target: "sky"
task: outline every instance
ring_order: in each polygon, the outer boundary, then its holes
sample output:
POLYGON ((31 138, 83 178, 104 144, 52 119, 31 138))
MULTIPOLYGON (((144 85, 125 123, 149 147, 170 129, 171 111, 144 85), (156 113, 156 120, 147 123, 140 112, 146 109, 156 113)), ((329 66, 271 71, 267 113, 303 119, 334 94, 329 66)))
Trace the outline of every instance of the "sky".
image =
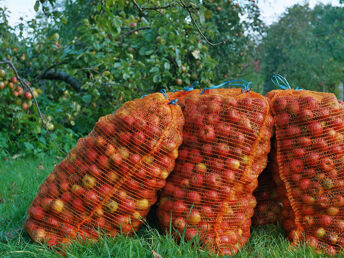
MULTIPOLYGON (((262 18, 265 23, 269 25, 274 22, 277 21, 279 16, 289 7, 295 4, 300 4, 309 3, 311 7, 319 3, 337 5, 339 4, 339 0, 285 0, 256 0, 260 9, 262 13, 262 18)), ((0 0, 0 6, 4 6, 9 9, 10 13, 9 21, 11 26, 17 25, 20 21, 20 17, 24 17, 24 20, 29 20, 34 17, 35 13, 33 8, 36 0, 0 0)), ((240 2, 240 0, 237 1, 240 2)))

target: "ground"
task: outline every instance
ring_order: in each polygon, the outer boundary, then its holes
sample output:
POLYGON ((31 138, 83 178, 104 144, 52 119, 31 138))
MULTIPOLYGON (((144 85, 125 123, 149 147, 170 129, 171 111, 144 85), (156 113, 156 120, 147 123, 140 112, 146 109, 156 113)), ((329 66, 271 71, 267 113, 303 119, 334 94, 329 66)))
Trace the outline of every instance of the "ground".
MULTIPOLYGON (((35 196, 40 185, 51 171, 53 166, 60 161, 55 157, 43 157, 41 158, 29 158, 21 159, 19 158, 14 161, 5 161, 0 163, 0 257, 56 257, 60 256, 60 252, 51 249, 41 244, 34 243, 23 229, 23 225, 28 207, 35 196)), ((120 236, 115 238, 103 238, 97 243, 85 243, 76 242, 66 249, 65 253, 67 257, 161 257, 159 255, 163 257, 210 257, 215 256, 208 253, 200 247, 196 240, 194 243, 176 243, 170 235, 161 233, 151 216, 151 221, 146 225, 133 237, 120 236)), ((291 247, 285 237, 283 230, 279 226, 271 225, 262 227, 252 228, 252 234, 248 244, 234 257, 320 257, 309 248, 302 246, 297 248, 291 247)))

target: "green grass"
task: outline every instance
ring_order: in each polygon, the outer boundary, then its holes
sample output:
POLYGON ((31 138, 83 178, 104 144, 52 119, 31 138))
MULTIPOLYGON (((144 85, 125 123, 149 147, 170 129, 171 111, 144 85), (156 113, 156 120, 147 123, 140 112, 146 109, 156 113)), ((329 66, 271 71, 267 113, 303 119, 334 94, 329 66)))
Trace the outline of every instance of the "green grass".
MULTIPOLYGON (((34 243, 23 229, 23 225, 27 210, 31 202, 35 196, 39 186, 50 172, 57 161, 54 157, 47 157, 41 160, 24 159, 13 161, 2 161, 0 165, 0 257, 56 257, 61 256, 59 252, 51 249, 42 244, 34 243)), ((115 238, 104 237, 100 239, 97 243, 83 242, 75 242, 65 250, 66 257, 154 257, 152 250, 163 257, 210 257, 214 256, 202 249, 196 240, 192 243, 176 243, 170 235, 162 234, 157 227, 156 219, 151 215, 148 223, 133 237, 119 236, 115 238)), ((271 225, 252 229, 252 234, 248 244, 234 257, 320 257, 309 248, 302 246, 296 248, 292 248, 286 239, 283 231, 279 226, 271 225)))

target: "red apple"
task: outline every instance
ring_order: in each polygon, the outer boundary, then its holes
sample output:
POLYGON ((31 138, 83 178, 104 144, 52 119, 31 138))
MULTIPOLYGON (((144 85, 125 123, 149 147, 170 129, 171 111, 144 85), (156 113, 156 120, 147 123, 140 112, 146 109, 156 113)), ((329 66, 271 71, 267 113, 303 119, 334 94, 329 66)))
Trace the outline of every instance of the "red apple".
POLYGON ((317 228, 314 233, 315 237, 317 238, 321 238, 325 236, 326 232, 324 228, 320 227, 321 228, 317 228))
POLYGON ((178 229, 179 231, 183 231, 186 225, 186 222, 184 218, 182 217, 177 217, 173 222, 174 227, 178 229))
POLYGON ((190 180, 190 184, 192 187, 199 188, 203 185, 204 177, 200 174, 193 174, 190 180))
POLYGON ((201 140, 201 141, 206 142, 212 142, 215 138, 215 132, 214 128, 210 125, 206 125, 200 129, 199 136, 201 140))
POLYGON ((53 201, 51 205, 51 209, 56 213, 61 213, 63 211, 64 207, 64 202, 62 200, 58 199, 57 199, 53 201))
POLYGON ((328 207, 327 210, 327 214, 331 216, 334 216, 338 214, 339 212, 339 208, 331 206, 332 207, 328 207))
POLYGON ((54 199, 46 197, 42 199, 40 204, 44 211, 46 211, 50 210, 51 204, 53 200, 54 199))
POLYGON ((317 204, 322 208, 326 208, 328 207, 330 202, 329 203, 329 198, 326 196, 320 196, 317 201, 317 204))
POLYGON ((322 215, 320 218, 320 224, 325 227, 329 227, 332 223, 332 217, 327 215, 322 215))
POLYGON ((222 173, 223 177, 225 181, 225 182, 229 184, 234 183, 234 182, 236 178, 235 174, 236 176, 236 173, 234 171, 230 170, 224 170, 222 173))
POLYGON ((187 220, 188 223, 192 225, 197 225, 201 220, 201 216, 200 212, 196 209, 193 209, 189 215, 188 219, 187 220))
POLYGON ((82 211, 80 212, 84 211, 85 208, 83 204, 82 200, 81 200, 78 198, 77 198, 73 200, 72 203, 73 208, 78 211, 82 211))
POLYGON ((73 198, 73 196, 71 192, 64 192, 61 196, 61 200, 67 203, 71 202, 71 201, 73 198))
POLYGON ((235 159, 230 158, 226 159, 225 163, 226 167, 232 170, 238 170, 240 166, 240 161, 239 161, 235 159))
POLYGON ((187 207, 183 201, 179 200, 178 200, 173 203, 173 214, 177 216, 181 215, 186 211, 187 207))
POLYGON ((308 128, 310 133, 313 137, 317 137, 322 135, 323 131, 323 127, 320 122, 314 121, 313 122, 309 124, 308 128))
POLYGON ((321 151, 326 151, 328 147, 328 145, 325 139, 323 138, 316 138, 318 139, 314 139, 313 144, 314 148, 315 148, 321 151))
POLYGON ((313 117, 313 112, 311 110, 307 109, 303 109, 300 113, 299 115, 302 121, 307 121, 312 119, 313 117))
POLYGON ((94 190, 90 190, 86 192, 84 196, 85 200, 87 203, 95 205, 96 204, 99 202, 99 198, 97 192, 94 191, 94 190))
POLYGON ((83 177, 82 181, 83 185, 87 188, 93 188, 96 184, 96 179, 93 177, 87 174, 83 177))
MULTIPOLYGON (((312 142, 311 138, 307 137, 299 137, 297 140, 298 144, 302 146, 303 147, 307 147, 311 145, 312 143, 312 142)), ((290 146, 291 148, 291 145, 290 146)))
POLYGON ((116 201, 110 199, 110 201, 109 199, 105 205, 106 211, 110 213, 115 213, 113 212, 117 211, 119 205, 118 204, 116 201))
POLYGON ((140 146, 140 145, 144 144, 144 143, 146 139, 146 138, 143 132, 139 131, 137 132, 135 132, 132 137, 132 140, 135 145, 140 146))
POLYGON ((34 219, 38 220, 42 220, 45 216, 45 214, 44 210, 40 207, 33 207, 31 210, 31 215, 34 219))
POLYGON ((175 187, 174 192, 173 194, 174 198, 179 199, 183 199, 185 195, 185 191, 184 191, 179 187, 175 187))
POLYGON ((220 122, 216 124, 216 133, 219 135, 217 136, 226 137, 230 136, 231 131, 231 127, 229 123, 221 122, 220 122))
POLYGON ((282 114, 278 114, 275 118, 275 121, 276 125, 280 127, 287 126, 290 122, 290 117, 288 113, 280 113, 282 114))
POLYGON ((241 117, 240 118, 240 113, 235 109, 230 109, 227 114, 227 117, 229 121, 234 122, 234 123, 239 121, 241 117))
POLYGON ((191 191, 187 194, 187 198, 186 200, 192 204, 198 204, 200 203, 202 198, 201 199, 201 195, 197 192, 195 191, 191 191))
POLYGON ((212 155, 213 149, 212 145, 210 144, 202 144, 201 149, 203 154, 206 155, 212 155))
POLYGON ((290 167, 291 171, 295 173, 299 173, 303 171, 304 168, 303 161, 299 159, 295 159, 290 162, 290 167))
POLYGON ((97 160, 100 167, 100 168, 105 169, 110 169, 110 161, 108 157, 104 155, 100 155, 97 160))
POLYGON ((309 166, 313 166, 317 165, 318 161, 319 161, 320 155, 316 152, 310 152, 305 155, 305 164, 309 166))
POLYGON ((79 197, 80 197, 85 193, 85 189, 80 186, 76 184, 74 184, 71 189, 71 192, 75 195, 79 197))
POLYGON ((328 157, 325 157, 321 159, 319 165, 320 163, 320 168, 324 170, 325 171, 329 171, 333 169, 334 167, 334 163, 332 159, 328 157))
POLYGON ((288 101, 287 103, 287 98, 283 97, 278 97, 274 100, 273 104, 273 108, 277 111, 282 111, 286 109, 287 107, 288 101))

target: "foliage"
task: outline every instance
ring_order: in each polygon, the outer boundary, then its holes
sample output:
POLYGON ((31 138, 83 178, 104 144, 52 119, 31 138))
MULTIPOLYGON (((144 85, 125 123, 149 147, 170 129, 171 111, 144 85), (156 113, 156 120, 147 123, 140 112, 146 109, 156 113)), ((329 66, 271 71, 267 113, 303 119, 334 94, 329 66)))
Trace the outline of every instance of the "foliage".
POLYGON ((338 95, 338 83, 343 80, 344 56, 344 46, 342 43, 344 39, 344 8, 327 5, 317 5, 314 9, 310 9, 308 5, 295 5, 287 10, 278 22, 269 27, 262 43, 261 47, 264 53, 263 61, 264 65, 263 72, 266 77, 265 90, 268 91, 274 88, 270 80, 274 73, 279 73, 286 77, 290 81, 292 86, 319 91, 324 91, 333 92, 338 95))
MULTIPOLYGON (((61 254, 45 245, 41 245, 33 242, 26 233, 22 231, 22 227, 28 207, 35 196, 40 185, 51 171, 55 163, 60 162, 51 156, 44 156, 44 157, 32 159, 21 159, 0 163, 0 181, 4 187, 0 187, 0 257, 61 257, 61 254)), ((151 212, 151 218, 148 224, 141 229, 138 234, 132 237, 127 237, 121 235, 115 238, 104 238, 96 243, 82 243, 74 242, 71 247, 66 250, 66 257, 153 257, 152 249, 163 257, 214 257, 201 248, 198 241, 178 244, 171 236, 171 234, 163 234, 153 222, 157 220, 151 212)), ((315 253, 312 249, 303 245, 296 248, 291 246, 287 240, 284 231, 278 226, 268 225, 263 227, 252 228, 252 234, 248 243, 244 247, 235 257, 325 257, 315 253)))
MULTIPOLYGON (((101 1, 91 0, 71 0, 59 1, 36 1, 37 17, 26 24, 20 24, 17 29, 18 37, 8 24, 4 9, 1 9, 0 31, 5 33, 4 40, 0 42, 1 51, 0 59, 9 58, 16 66, 21 76, 31 82, 34 87, 42 91, 38 101, 46 117, 51 117, 58 143, 65 142, 62 135, 67 134, 72 144, 77 137, 87 134, 100 116, 111 113, 126 101, 162 89, 172 90, 191 85, 196 80, 200 81, 200 88, 229 79, 247 76, 252 69, 254 45, 252 33, 260 31, 262 27, 258 8, 253 1, 247 1, 241 6, 231 1, 218 0, 206 1, 177 1, 173 2, 165 0, 144 1, 106 0, 101 1), (213 47, 208 41, 222 43, 213 47), (245 15, 247 18, 244 22, 240 17, 245 15)), ((51 148, 42 149, 38 146, 43 138, 48 142, 43 130, 36 130, 38 118, 33 107, 27 112, 30 117, 18 115, 21 125, 15 126, 16 130, 21 129, 21 135, 11 134, 8 124, 12 114, 20 113, 20 107, 15 110, 10 110, 1 118, 8 120, 1 129, 2 139, 6 138, 8 152, 13 154, 22 151, 20 138, 32 144, 34 149, 38 148, 39 152, 51 148), (28 126, 24 120, 31 120, 32 125, 28 126)), ((0 96, 6 93, 0 92, 0 96)))

